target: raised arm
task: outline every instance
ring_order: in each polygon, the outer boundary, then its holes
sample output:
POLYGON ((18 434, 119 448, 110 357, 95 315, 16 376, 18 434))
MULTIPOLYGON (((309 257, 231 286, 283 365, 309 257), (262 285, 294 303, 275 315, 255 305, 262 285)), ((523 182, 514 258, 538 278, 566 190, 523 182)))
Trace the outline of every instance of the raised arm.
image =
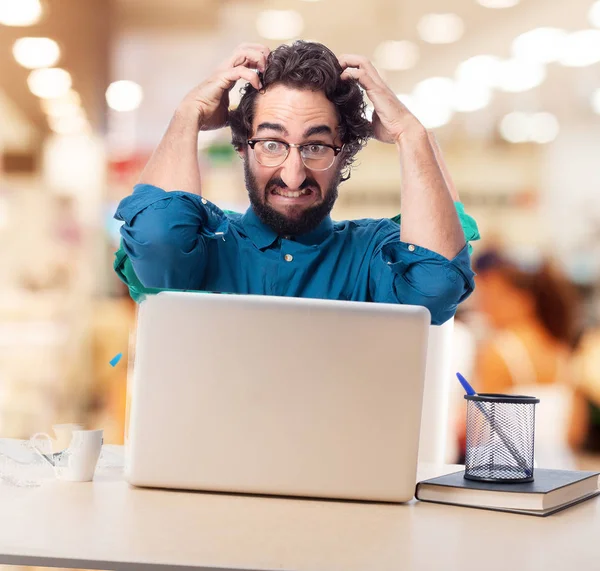
POLYGON ((227 125, 229 101, 229 92, 239 79, 245 79, 257 89, 261 88, 258 76, 254 70, 264 71, 269 49, 259 44, 241 44, 232 56, 222 64, 214 74, 190 92, 183 100, 177 108, 162 139, 144 169, 139 180, 139 184, 149 184, 168 191, 179 190, 199 195, 201 191, 201 180, 197 152, 198 131, 218 129, 227 125))
POLYGON ((452 260, 465 246, 465 237, 454 204, 454 199, 449 188, 450 180, 445 164, 438 162, 441 153, 437 144, 424 127, 399 100, 392 90, 387 86, 370 61, 365 56, 345 55, 339 58, 343 71, 342 78, 356 79, 366 91, 374 106, 373 121, 374 137, 381 141, 395 144, 398 150, 402 175, 401 197, 402 205, 402 221, 400 237, 402 241, 426 248, 452 260))

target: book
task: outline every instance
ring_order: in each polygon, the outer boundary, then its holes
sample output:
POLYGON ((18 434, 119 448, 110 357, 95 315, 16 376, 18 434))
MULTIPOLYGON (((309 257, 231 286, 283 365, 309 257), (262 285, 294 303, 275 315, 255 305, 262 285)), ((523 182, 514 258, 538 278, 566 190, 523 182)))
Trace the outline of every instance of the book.
POLYGON ((599 483, 600 472, 539 469, 534 470, 534 481, 527 483, 494 483, 469 480, 464 478, 464 470, 439 477, 419 482, 416 487, 415 496, 418 500, 422 501, 533 515, 546 516, 596 496, 600 494, 599 483))

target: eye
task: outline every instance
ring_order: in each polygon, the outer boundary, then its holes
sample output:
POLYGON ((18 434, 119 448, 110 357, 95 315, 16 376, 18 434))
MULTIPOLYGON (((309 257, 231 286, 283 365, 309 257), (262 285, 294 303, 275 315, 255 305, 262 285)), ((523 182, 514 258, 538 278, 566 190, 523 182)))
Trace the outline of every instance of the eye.
POLYGON ((282 142, 273 140, 264 141, 259 142, 264 152, 271 154, 280 154, 286 152, 286 146, 282 142))
POLYGON ((318 156, 326 154, 330 149, 329 147, 323 145, 317 144, 310 144, 305 147, 305 152, 312 156, 318 156))

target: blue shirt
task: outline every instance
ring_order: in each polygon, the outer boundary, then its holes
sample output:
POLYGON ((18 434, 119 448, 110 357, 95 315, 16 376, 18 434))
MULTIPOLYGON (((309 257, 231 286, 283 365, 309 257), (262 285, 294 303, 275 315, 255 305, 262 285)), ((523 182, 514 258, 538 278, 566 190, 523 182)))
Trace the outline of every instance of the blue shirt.
POLYGON ((297 237, 281 237, 260 221, 251 207, 244 214, 226 213, 202 197, 181 191, 168 192, 150 185, 137 185, 132 195, 122 200, 114 217, 125 222, 121 227, 122 246, 138 278, 145 287, 161 289, 196 290, 227 293, 254 294, 425 305, 431 313, 433 324, 441 324, 454 315, 457 307, 473 290, 474 283, 467 244, 452 261, 425 248, 400 241, 400 225, 389 219, 369 219, 334 222, 328 215, 315 230, 297 237))

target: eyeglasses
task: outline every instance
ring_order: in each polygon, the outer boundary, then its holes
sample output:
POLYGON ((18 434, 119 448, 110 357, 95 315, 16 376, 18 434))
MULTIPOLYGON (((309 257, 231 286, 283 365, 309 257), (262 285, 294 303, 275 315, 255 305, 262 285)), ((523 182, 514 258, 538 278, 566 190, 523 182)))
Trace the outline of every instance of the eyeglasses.
POLYGON ((316 171, 324 171, 330 168, 333 164, 338 154, 342 151, 343 147, 339 147, 321 143, 294 144, 272 139, 249 139, 247 143, 253 151, 256 159, 259 164, 268 167, 276 167, 281 165, 287 158, 291 148, 298 148, 303 162, 306 168, 316 171))

